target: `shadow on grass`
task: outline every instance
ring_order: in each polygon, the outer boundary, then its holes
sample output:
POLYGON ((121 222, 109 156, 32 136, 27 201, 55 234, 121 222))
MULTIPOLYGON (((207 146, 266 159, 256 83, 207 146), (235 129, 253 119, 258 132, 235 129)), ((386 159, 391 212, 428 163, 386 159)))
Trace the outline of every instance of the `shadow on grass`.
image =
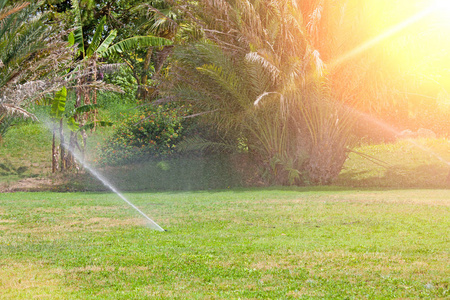
POLYGON ((370 170, 358 171, 360 170, 344 170, 339 176, 335 183, 337 186, 358 187, 394 188, 450 188, 450 184, 447 179, 450 169, 442 164, 429 164, 414 167, 394 166, 384 169, 379 169, 378 171, 370 170))

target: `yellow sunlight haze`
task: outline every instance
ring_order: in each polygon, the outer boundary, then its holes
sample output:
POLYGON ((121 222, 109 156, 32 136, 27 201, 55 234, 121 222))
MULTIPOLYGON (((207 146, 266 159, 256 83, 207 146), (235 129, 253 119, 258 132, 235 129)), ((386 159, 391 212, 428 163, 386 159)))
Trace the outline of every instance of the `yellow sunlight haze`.
POLYGON ((434 6, 438 9, 446 11, 448 14, 450 11, 450 0, 436 0, 434 6))

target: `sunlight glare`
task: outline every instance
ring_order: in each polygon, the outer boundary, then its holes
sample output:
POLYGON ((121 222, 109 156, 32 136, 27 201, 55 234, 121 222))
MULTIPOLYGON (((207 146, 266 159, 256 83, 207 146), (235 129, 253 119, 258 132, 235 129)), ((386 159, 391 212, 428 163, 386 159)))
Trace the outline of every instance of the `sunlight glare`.
POLYGON ((434 5, 436 9, 438 9, 442 11, 445 11, 445 13, 450 13, 450 0, 436 0, 434 5))
POLYGON ((435 0, 433 5, 432 6, 433 10, 436 12, 435 15, 439 21, 441 25, 447 29, 450 28, 450 0, 435 0))
POLYGON ((422 11, 400 23, 390 28, 383 33, 367 41, 361 45, 350 51, 341 56, 333 61, 329 65, 330 69, 338 66, 344 62, 376 46, 386 39, 390 38, 400 32, 407 28, 413 24, 423 19, 431 14, 434 9, 429 9, 422 11))

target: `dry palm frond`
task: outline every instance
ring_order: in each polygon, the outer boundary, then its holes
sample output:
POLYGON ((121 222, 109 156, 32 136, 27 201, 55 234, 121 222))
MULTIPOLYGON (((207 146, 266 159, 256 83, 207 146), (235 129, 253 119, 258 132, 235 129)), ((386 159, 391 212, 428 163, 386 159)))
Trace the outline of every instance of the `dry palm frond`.
POLYGON ((325 65, 320 56, 320 55, 319 51, 315 50, 314 50, 312 54, 314 61, 314 65, 317 73, 319 77, 323 77, 324 75, 325 65))
POLYGON ((26 3, 16 4, 15 6, 11 7, 8 9, 4 9, 4 10, 0 12, 0 22, 9 16, 10 16, 22 10, 31 4, 28 2, 24 2, 26 3))
POLYGON ((118 71, 125 66, 127 65, 123 63, 115 63, 113 64, 102 64, 98 66, 97 67, 99 72, 105 73, 106 74, 110 74, 114 73, 118 71))
POLYGON ((170 17, 171 10, 167 10, 158 9, 151 5, 147 3, 143 3, 138 5, 131 10, 134 12, 138 12, 142 10, 146 10, 146 15, 150 20, 153 24, 151 26, 151 31, 158 34, 165 32, 175 33, 179 27, 178 23, 170 17))
POLYGON ((322 19, 323 9, 323 5, 319 4, 314 10, 309 17, 309 21, 307 25, 308 32, 311 36, 316 37, 320 30, 320 23, 322 19))
POLYGON ((259 63, 263 68, 269 72, 274 79, 275 81, 281 74, 281 72, 277 67, 274 62, 270 61, 265 57, 261 56, 259 53, 255 52, 251 52, 246 54, 245 59, 250 62, 252 62, 259 63))
POLYGON ((283 94, 276 92, 264 92, 264 93, 258 96, 254 102, 255 103, 253 103, 255 107, 258 107, 260 101, 265 97, 272 94, 278 94, 280 97, 280 101, 282 102, 284 101, 284 97, 283 94))
POLYGON ((31 118, 31 119, 36 121, 37 119, 35 115, 31 113, 20 107, 9 104, 6 104, 0 103, 0 115, 16 116, 24 118, 31 118))

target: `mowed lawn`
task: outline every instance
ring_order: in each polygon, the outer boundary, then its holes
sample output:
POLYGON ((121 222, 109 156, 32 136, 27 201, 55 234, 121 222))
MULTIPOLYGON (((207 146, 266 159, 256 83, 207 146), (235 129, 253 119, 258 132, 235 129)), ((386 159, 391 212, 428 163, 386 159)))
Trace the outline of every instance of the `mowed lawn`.
POLYGON ((159 232, 149 229, 140 215, 111 193, 24 193, 0 194, 0 299, 367 299, 450 299, 450 190, 348 190, 337 188, 319 189, 266 189, 168 193, 130 193, 125 195, 168 232, 159 232))

